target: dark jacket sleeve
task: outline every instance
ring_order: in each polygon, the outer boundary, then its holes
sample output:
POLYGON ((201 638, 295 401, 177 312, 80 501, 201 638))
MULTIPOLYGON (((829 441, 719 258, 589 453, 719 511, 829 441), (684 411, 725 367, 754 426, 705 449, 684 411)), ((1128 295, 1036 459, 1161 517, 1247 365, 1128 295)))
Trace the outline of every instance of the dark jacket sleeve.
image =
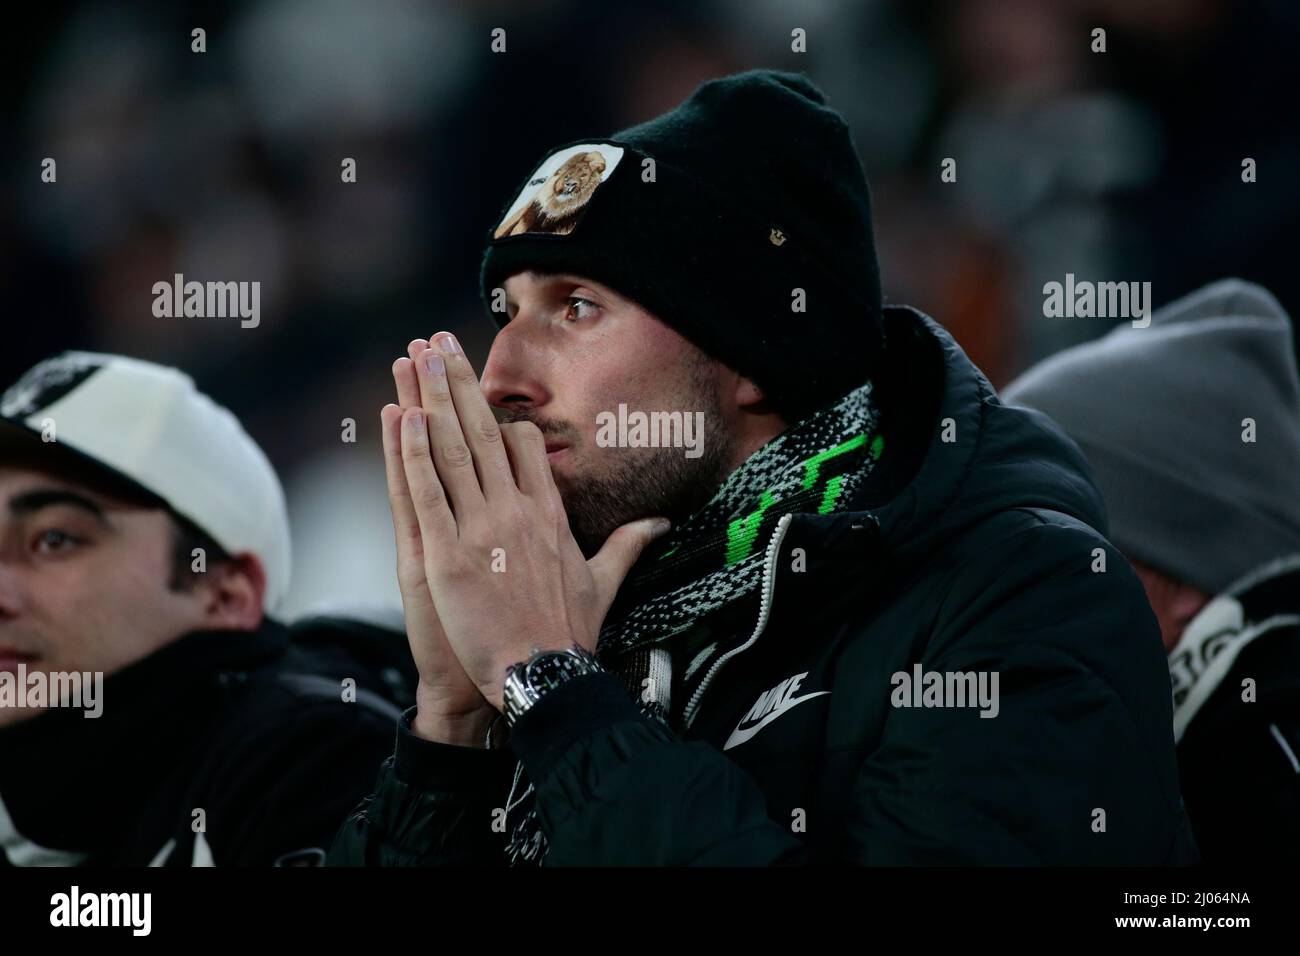
POLYGON ((611 674, 593 674, 571 681, 543 699, 522 718, 512 732, 511 746, 519 755, 536 787, 539 819, 549 842, 546 865, 754 865, 797 862, 802 851, 799 842, 785 829, 768 818, 763 795, 749 776, 709 744, 684 741, 659 723, 645 718, 620 683, 611 674))
MULTIPOLYGON (((1121 556, 1090 529, 1038 523, 1021 516, 970 538, 969 554, 954 554, 956 571, 937 597, 938 616, 920 657, 926 670, 998 672, 1001 709, 995 718, 980 718, 978 709, 895 709, 888 715, 881 744, 863 762, 835 856, 844 862, 885 864, 1054 863, 1154 864, 1195 861, 1194 845, 1177 789, 1167 672, 1154 620, 1139 584, 1121 556), (1107 551, 1108 571, 1093 571, 1096 547, 1107 551)), ((704 743, 686 742, 642 715, 613 677, 592 674, 556 691, 523 717, 510 739, 536 785, 539 816, 551 844, 547 864, 722 865, 800 864, 808 859, 787 826, 768 818, 758 785, 720 752, 704 743)), ((847 701, 869 692, 863 675, 839 673, 836 692, 847 701)))
POLYGON ((409 724, 415 712, 414 707, 399 718, 395 752, 383 763, 373 792, 348 818, 337 834, 326 861, 329 866, 487 866, 505 864, 504 810, 516 762, 508 751, 491 751, 430 742, 414 735, 409 724))
POLYGON ((243 719, 223 728, 223 739, 215 749, 196 800, 201 803, 207 817, 207 836, 216 866, 266 866, 295 857, 309 865, 318 863, 343 818, 366 792, 375 771, 391 748, 392 721, 348 703, 303 701, 289 698, 290 715, 254 709, 243 719))

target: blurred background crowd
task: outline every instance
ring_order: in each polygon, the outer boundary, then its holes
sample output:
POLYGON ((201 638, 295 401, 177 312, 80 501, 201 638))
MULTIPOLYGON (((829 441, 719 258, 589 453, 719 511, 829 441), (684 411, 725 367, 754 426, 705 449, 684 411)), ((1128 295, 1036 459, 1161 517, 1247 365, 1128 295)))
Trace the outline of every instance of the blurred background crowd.
POLYGON ((480 369, 494 329, 477 294, 477 267, 489 226, 547 147, 584 136, 604 136, 672 107, 708 77, 760 66, 806 71, 850 122, 872 186, 883 284, 887 299, 918 305, 947 326, 997 386, 1046 354, 1104 332, 1110 320, 1043 318, 1043 283, 1065 278, 1150 282, 1157 307, 1213 279, 1236 274, 1269 286, 1293 316, 1300 312, 1300 109, 1300 4, 1293 0, 570 0, 281 0, 133 3, 44 3, 30 22, 10 21, 2 69, 10 95, 0 191, 0 292, 4 317, 0 377, 6 384, 41 357, 69 348, 114 351, 180 366, 240 417, 280 470, 289 495, 296 554, 291 614, 332 601, 397 602, 377 428, 379 407, 391 399, 390 365, 411 338, 451 328, 480 369), (261 326, 244 330, 235 319, 155 319, 151 286, 178 273, 192 280, 261 280, 261 326), (58 160, 58 185, 40 183, 42 158, 58 160), (356 158, 358 182, 340 182, 342 158, 356 158), (190 52, 192 28, 207 30, 207 53, 190 52), (943 158, 957 158, 957 182, 940 181, 943 158), (1242 183, 1243 158, 1257 161, 1258 183, 1242 183), (506 29, 506 53, 490 51, 493 28, 506 29), (1091 52, 1093 28, 1106 29, 1106 53, 1091 52), (806 53, 791 51, 792 29, 806 30, 806 53), (356 420, 356 443, 342 441, 344 419, 356 420))

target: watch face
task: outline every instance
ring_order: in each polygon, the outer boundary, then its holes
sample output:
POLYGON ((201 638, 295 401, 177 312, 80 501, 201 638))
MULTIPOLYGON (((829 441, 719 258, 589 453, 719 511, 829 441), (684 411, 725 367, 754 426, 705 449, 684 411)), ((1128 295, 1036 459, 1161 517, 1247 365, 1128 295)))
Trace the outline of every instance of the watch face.
POLYGON ((569 678, 580 674, 583 668, 580 661, 572 654, 565 652, 557 652, 540 656, 529 665, 526 674, 526 683, 536 691, 546 691, 552 689, 569 678))
POLYGON ((570 651, 539 652, 528 662, 515 665, 508 669, 503 691, 504 714, 510 726, 540 698, 569 679, 602 669, 593 654, 576 645, 570 651))

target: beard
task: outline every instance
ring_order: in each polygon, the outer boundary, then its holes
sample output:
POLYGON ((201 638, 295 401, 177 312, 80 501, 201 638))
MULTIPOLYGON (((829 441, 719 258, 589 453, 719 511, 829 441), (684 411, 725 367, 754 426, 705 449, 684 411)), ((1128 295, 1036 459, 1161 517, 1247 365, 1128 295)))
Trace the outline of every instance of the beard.
POLYGON ((580 452, 592 452, 578 443, 579 430, 568 423, 540 420, 524 411, 511 414, 509 421, 531 420, 546 434, 570 439, 574 465, 579 465, 571 475, 554 474, 573 536, 585 556, 592 557, 616 528, 639 518, 662 516, 677 524, 708 502, 729 474, 735 443, 725 424, 716 393, 703 376, 704 366, 692 380, 692 396, 681 405, 704 413, 699 458, 687 458, 683 447, 595 448, 598 459, 579 462, 580 452))
MULTIPOLYGON (((660 516, 669 518, 675 526, 708 502, 726 477, 729 452, 723 440, 708 441, 700 458, 688 459, 680 448, 616 449, 621 453, 607 465, 590 469, 578 479, 556 478, 572 532, 582 552, 588 557, 594 555, 613 531, 621 525, 642 518, 660 516)), ((710 420, 706 414, 706 431, 710 420)))

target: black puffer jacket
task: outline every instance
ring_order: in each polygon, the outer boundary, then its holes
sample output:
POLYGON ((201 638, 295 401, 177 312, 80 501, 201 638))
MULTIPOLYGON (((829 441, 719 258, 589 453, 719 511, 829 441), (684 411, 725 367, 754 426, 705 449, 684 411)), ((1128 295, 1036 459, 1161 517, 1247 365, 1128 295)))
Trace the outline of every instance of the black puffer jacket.
POLYGON ((104 680, 102 715, 87 720, 80 710, 53 710, 0 730, 0 866, 222 866, 321 865, 331 836, 367 789, 375 767, 392 748, 394 720, 414 688, 413 674, 375 666, 380 652, 406 643, 402 634, 353 621, 317 618, 289 629, 268 620, 255 632, 209 632, 190 634, 104 680))
POLYGON ((645 718, 613 675, 587 675, 557 690, 521 719, 504 751, 459 748, 416 739, 402 720, 395 756, 383 766, 376 789, 336 838, 330 863, 375 865, 501 863, 501 817, 517 755, 536 784, 538 815, 549 841, 548 864, 755 864, 829 862, 876 864, 1158 864, 1195 862, 1196 852, 1179 793, 1171 726, 1170 681, 1156 625, 1136 576, 1102 535, 1105 513, 1079 452, 1045 416, 1001 405, 990 385, 942 328, 912 309, 886 309, 888 376, 876 382, 887 446, 885 486, 838 515, 796 514, 781 522, 768 546, 762 603, 707 622, 714 636, 739 647, 708 680, 688 719, 674 693, 673 730, 645 718), (905 706, 897 674, 915 675, 967 672, 998 676, 997 709, 905 706), (806 570, 792 556, 802 548, 806 570))

